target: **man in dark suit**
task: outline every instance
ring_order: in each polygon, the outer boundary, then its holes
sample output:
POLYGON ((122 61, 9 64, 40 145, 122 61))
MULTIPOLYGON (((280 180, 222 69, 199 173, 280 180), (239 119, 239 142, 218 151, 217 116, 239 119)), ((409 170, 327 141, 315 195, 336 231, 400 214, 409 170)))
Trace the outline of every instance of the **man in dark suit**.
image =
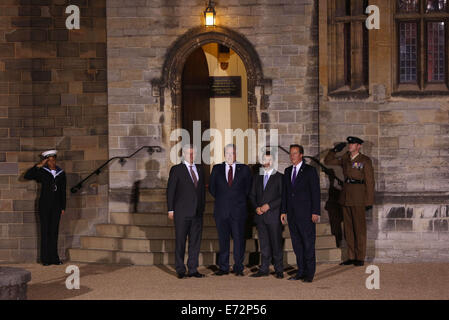
POLYGON ((186 269, 184 263, 185 248, 187 237, 189 238, 188 257, 187 265, 189 277, 201 278, 205 276, 197 271, 201 240, 203 221, 203 214, 205 206, 205 192, 204 173, 200 165, 195 165, 194 161, 196 153, 194 146, 186 144, 183 148, 183 162, 172 167, 170 171, 167 188, 167 198, 168 216, 172 221, 174 218, 176 243, 175 248, 175 268, 179 279, 186 277, 186 269))
POLYGON ((66 175, 64 171, 56 165, 57 150, 50 150, 42 153, 43 160, 31 168, 25 173, 24 178, 30 180, 35 180, 41 184, 41 192, 39 200, 39 215, 41 235, 41 250, 40 254, 41 262, 45 267, 52 264, 59 265, 64 263, 59 259, 57 246, 59 229, 60 217, 64 214, 66 207, 66 175))
POLYGON ((284 191, 283 196, 281 220, 285 225, 287 218, 293 247, 296 257, 298 268, 297 274, 288 280, 302 280, 305 282, 312 282, 316 268, 315 244, 316 232, 316 223, 319 222, 320 212, 320 189, 319 178, 315 168, 304 163, 303 158, 304 150, 302 146, 294 144, 290 146, 290 159, 293 165, 285 169, 284 178, 284 191))
POLYGON ((283 261, 282 238, 282 226, 280 216, 280 212, 282 199, 283 179, 283 175, 273 168, 273 156, 267 151, 263 158, 263 168, 260 168, 260 172, 254 177, 250 197, 251 204, 256 211, 255 220, 257 227, 262 262, 258 272, 252 275, 252 277, 260 277, 269 275, 269 267, 273 258, 276 278, 283 279, 283 261))
POLYGON ((218 263, 219 269, 215 274, 220 276, 229 273, 230 236, 232 236, 234 243, 234 260, 233 271, 236 276, 243 276, 244 265, 245 239, 244 233, 247 216, 247 198, 251 188, 252 178, 250 169, 247 165, 236 163, 236 149, 235 145, 231 144, 225 147, 225 162, 215 165, 212 170, 210 178, 209 189, 211 195, 215 198, 214 211, 214 216, 219 238, 219 254, 218 263))

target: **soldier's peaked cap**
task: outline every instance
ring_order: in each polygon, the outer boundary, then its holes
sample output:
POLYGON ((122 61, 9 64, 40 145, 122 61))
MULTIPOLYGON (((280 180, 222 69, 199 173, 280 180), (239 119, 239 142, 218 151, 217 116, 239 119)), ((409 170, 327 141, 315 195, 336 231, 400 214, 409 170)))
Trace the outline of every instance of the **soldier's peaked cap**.
POLYGON ((352 144, 351 143, 363 144, 364 141, 361 139, 357 137, 350 136, 348 137, 347 138, 348 143, 352 144))

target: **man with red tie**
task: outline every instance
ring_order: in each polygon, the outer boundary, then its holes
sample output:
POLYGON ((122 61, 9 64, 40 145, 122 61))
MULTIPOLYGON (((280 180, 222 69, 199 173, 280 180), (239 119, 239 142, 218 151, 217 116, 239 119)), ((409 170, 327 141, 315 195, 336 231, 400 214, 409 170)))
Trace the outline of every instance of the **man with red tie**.
POLYGON ((320 212, 320 189, 319 178, 316 169, 311 166, 306 164, 303 160, 304 149, 301 145, 290 145, 290 158, 292 165, 285 169, 281 220, 284 224, 288 221, 292 244, 296 257, 298 269, 296 275, 287 280, 301 280, 305 282, 312 282, 316 268, 315 244, 316 230, 316 223, 319 222, 320 212))
POLYGON ((236 163, 236 148, 234 144, 229 144, 224 148, 225 158, 225 162, 215 165, 212 170, 210 178, 209 189, 211 195, 215 198, 214 211, 214 216, 219 238, 219 252, 218 263, 219 269, 215 274, 221 276, 229 273, 230 238, 231 234, 234 242, 234 260, 233 271, 236 276, 243 276, 244 265, 245 239, 244 233, 247 216, 247 198, 251 189, 252 181, 252 177, 251 172, 248 166, 244 164, 236 163))
POLYGON ((200 165, 195 165, 194 161, 196 153, 195 147, 191 145, 185 145, 183 148, 183 162, 172 167, 170 171, 167 188, 167 196, 168 218, 175 221, 175 267, 178 278, 192 277, 201 278, 205 276, 197 271, 200 249, 203 221, 203 214, 205 206, 205 191, 204 174, 200 165), (184 257, 187 237, 189 238, 188 259, 187 263, 188 273, 186 276, 186 268, 184 264, 184 257))

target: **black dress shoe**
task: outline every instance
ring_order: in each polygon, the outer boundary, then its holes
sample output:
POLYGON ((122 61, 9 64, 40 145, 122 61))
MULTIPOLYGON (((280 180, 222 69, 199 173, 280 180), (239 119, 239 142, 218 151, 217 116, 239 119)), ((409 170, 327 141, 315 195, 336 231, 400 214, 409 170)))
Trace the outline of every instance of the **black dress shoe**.
POLYGON ((354 260, 354 263, 352 263, 356 266, 363 266, 364 265, 364 261, 360 260, 354 260))
POLYGON ((237 276, 244 276, 243 271, 236 271, 235 274, 237 276))
POLYGON ((224 271, 220 269, 216 272, 215 273, 216 276, 228 275, 229 273, 229 271, 224 271))
POLYGON ((283 272, 276 272, 275 275, 276 278, 279 279, 283 279, 284 277, 283 272))
POLYGON ((51 264, 56 265, 62 265, 63 263, 63 262, 59 260, 53 263, 51 264))
POLYGON ((44 266, 48 266, 51 264, 49 263, 45 262, 41 264, 44 266))
POLYGON ((182 279, 186 277, 185 273, 177 273, 177 277, 178 279, 182 279))
POLYGON ((290 280, 302 280, 306 277, 300 275, 297 275, 293 276, 287 279, 290 280))
POLYGON ((250 277, 254 277, 258 278, 256 277, 261 277, 268 276, 268 273, 264 273, 264 272, 259 271, 256 273, 251 275, 250 277))
POLYGON ((310 278, 309 278, 305 278, 301 280, 304 282, 310 283, 314 280, 310 278))
POLYGON ((189 274, 188 277, 203 278, 205 277, 205 275, 198 272, 194 272, 196 273, 189 274))
POLYGON ((350 265, 354 264, 354 262, 355 260, 350 259, 345 261, 341 263, 339 264, 341 265, 350 265))

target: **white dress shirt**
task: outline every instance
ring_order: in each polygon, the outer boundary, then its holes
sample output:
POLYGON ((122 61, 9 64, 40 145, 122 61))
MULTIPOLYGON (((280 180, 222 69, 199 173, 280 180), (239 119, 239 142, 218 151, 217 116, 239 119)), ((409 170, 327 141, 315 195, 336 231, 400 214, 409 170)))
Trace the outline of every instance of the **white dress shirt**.
POLYGON ((191 164, 185 160, 184 159, 184 164, 185 164, 190 175, 192 179, 193 182, 193 178, 191 174, 190 167, 193 166, 193 171, 196 176, 196 180, 199 181, 199 177, 196 166, 194 165, 196 164, 191 164))
MULTIPOLYGON (((225 173, 226 181, 228 181, 228 174, 230 166, 228 163, 225 163, 225 173)), ((232 165, 232 169, 233 179, 234 180, 236 168, 236 163, 235 161, 232 165)))
POLYGON ((266 175, 271 176, 274 170, 274 168, 271 168, 271 169, 267 171, 264 169, 264 177, 266 175))
POLYGON ((298 176, 299 171, 302 165, 303 161, 300 162, 300 163, 295 166, 294 166, 293 166, 291 175, 291 179, 289 180, 292 180, 294 171, 294 169, 296 166, 296 176, 298 176))

